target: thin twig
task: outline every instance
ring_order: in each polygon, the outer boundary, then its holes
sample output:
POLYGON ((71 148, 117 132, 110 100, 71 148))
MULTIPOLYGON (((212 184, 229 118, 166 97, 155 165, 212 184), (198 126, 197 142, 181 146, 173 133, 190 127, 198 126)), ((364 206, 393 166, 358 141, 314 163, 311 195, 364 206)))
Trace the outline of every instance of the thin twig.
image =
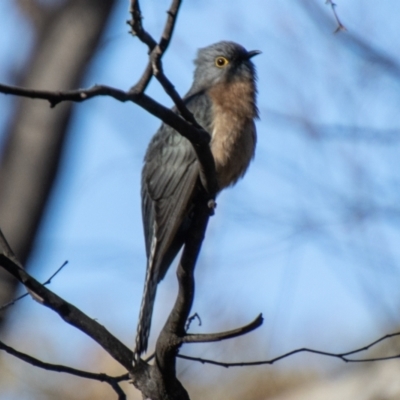
POLYGON ((0 341, 0 349, 17 358, 27 363, 39 368, 50 371, 65 373, 79 377, 92 380, 108 383, 116 392, 121 400, 126 398, 125 394, 120 387, 118 383, 125 380, 129 379, 128 373, 124 375, 115 377, 102 373, 93 373, 69 367, 63 365, 47 363, 26 354, 18 351, 0 341))
POLYGON ((375 362, 400 358, 400 354, 385 357, 381 357, 361 359, 350 359, 348 356, 368 350, 377 344, 383 341, 396 336, 400 336, 400 331, 392 334, 388 334, 363 347, 344 353, 333 353, 306 348, 302 348, 294 350, 269 360, 254 361, 248 362, 238 362, 234 363, 222 362, 209 359, 205 359, 197 357, 193 357, 181 354, 178 354, 177 357, 188 360, 199 362, 205 364, 210 364, 220 366, 227 368, 232 367, 254 366, 263 365, 271 365, 278 361, 298 353, 304 353, 304 352, 326 356, 331 357, 338 358, 347 363, 354 363, 375 362))
MULTIPOLYGON (((5 304, 0 307, 0 312, 9 307, 10 306, 14 305, 17 302, 31 293, 27 292, 17 297, 9 302, 5 304)), ((65 261, 56 271, 56 272, 51 275, 44 283, 41 284, 46 285, 50 284, 52 279, 68 264, 68 261, 65 261)))
POLYGON ((340 31, 345 31, 347 30, 340 20, 336 11, 336 7, 337 5, 331 0, 326 0, 326 4, 328 4, 331 8, 338 26, 334 32, 334 33, 338 33, 340 31))
POLYGON ((194 319, 197 319, 199 323, 198 325, 201 326, 202 324, 201 318, 200 317, 197 312, 188 318, 188 319, 185 326, 185 331, 188 331, 190 327, 190 326, 194 319))
POLYGON ((51 275, 47 281, 43 283, 43 285, 47 285, 50 284, 52 279, 65 267, 68 263, 67 259, 57 270, 56 272, 51 275))
POLYGON ((0 84, 0 93, 15 95, 35 99, 40 99, 49 101, 51 107, 55 107, 58 104, 65 101, 82 102, 98 96, 108 96, 122 102, 126 102, 130 101, 136 103, 147 111, 178 131, 194 144, 209 143, 209 135, 193 127, 171 110, 157 102, 150 97, 144 94, 139 95, 131 92, 125 92, 119 89, 104 85, 95 85, 90 88, 65 91, 52 91, 28 89, 25 88, 0 84))

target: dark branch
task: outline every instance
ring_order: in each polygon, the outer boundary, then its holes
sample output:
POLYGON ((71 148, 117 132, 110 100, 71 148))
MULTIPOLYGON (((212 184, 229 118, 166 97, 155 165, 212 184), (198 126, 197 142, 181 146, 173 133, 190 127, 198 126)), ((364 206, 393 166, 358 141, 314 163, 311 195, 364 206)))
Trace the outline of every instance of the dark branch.
MULTIPOLYGON (((139 3, 139 0, 131 0, 130 7, 131 20, 126 22, 131 26, 131 33, 136 36, 144 43, 148 46, 149 50, 149 54, 153 50, 157 43, 148 32, 144 30, 142 23, 142 16, 139 3)), ((130 92, 139 93, 137 94, 144 93, 151 79, 153 72, 152 65, 150 61, 138 82, 130 89, 130 92)))
POLYGON ((117 394, 118 396, 118 400, 126 400, 126 395, 118 383, 114 381, 112 381, 107 383, 111 384, 110 385, 114 390, 117 394))
POLYGON ((174 0, 168 12, 168 17, 166 25, 158 46, 152 50, 151 59, 153 73, 162 86, 166 93, 170 96, 183 118, 197 127, 201 128, 197 123, 192 114, 187 108, 184 102, 176 90, 174 86, 165 75, 162 67, 161 58, 168 46, 174 29, 177 16, 181 2, 181 0, 174 0))
POLYGON ((66 101, 81 102, 97 96, 109 96, 123 102, 129 101, 134 101, 127 93, 121 90, 103 85, 96 85, 88 89, 82 89, 66 91, 52 91, 28 89, 0 84, 0 92, 6 94, 10 94, 35 99, 41 99, 49 101, 51 107, 54 107, 61 102, 66 101))
POLYGON ((128 374, 116 377, 110 376, 106 374, 102 373, 93 373, 69 367, 62 365, 47 363, 21 352, 20 352, 0 341, 0 349, 17 358, 23 361, 39 368, 47 370, 56 372, 65 373, 79 377, 97 381, 111 383, 111 382, 116 383, 129 379, 128 374))
POLYGON ((159 42, 159 46, 162 52, 165 52, 168 47, 173 34, 179 10, 181 4, 181 0, 173 0, 169 9, 167 12, 168 16, 161 38, 159 42))
POLYGON ((210 137, 205 131, 194 126, 172 111, 154 100, 150 97, 144 94, 138 94, 124 91, 104 85, 96 85, 88 89, 81 89, 61 92, 63 91, 54 92, 50 91, 28 89, 0 84, 0 92, 35 99, 41 99, 49 101, 52 107, 63 101, 81 102, 97 96, 107 96, 112 97, 122 102, 132 101, 176 130, 191 142, 196 152, 201 168, 201 176, 203 185, 212 197, 217 191, 218 186, 216 178, 214 161, 209 146, 210 137))
POLYGON ((69 324, 77 328, 88 335, 107 351, 108 353, 129 371, 132 369, 131 364, 133 357, 132 351, 116 338, 101 325, 94 320, 90 318, 77 308, 64 300, 42 285, 32 277, 21 267, 13 254, 6 254, 12 250, 8 246, 0 229, 0 266, 6 270, 25 286, 34 298, 42 304, 56 312, 63 319, 69 324))
POLYGON ((264 320, 261 313, 256 319, 249 324, 239 328, 229 331, 211 334, 187 334, 183 339, 183 343, 191 343, 214 342, 224 340, 236 337, 241 336, 254 330, 261 326, 264 320))
MULTIPOLYGON (((11 301, 5 304, 0 307, 0 312, 13 305, 18 301, 29 295, 29 292, 27 292, 22 295, 17 297, 11 301)), ((50 284, 52 279, 68 264, 68 261, 65 261, 43 284, 43 285, 47 285, 50 284)))
POLYGON ((139 0, 130 0, 130 9, 129 11, 131 15, 131 20, 126 22, 131 26, 131 33, 136 36, 138 36, 141 41, 147 44, 150 49, 153 49, 157 44, 150 34, 144 29, 142 23, 142 19, 143 19, 140 7, 139 0))
POLYGON ((193 115, 187 108, 184 101, 181 98, 173 85, 164 74, 161 63, 157 59, 155 62, 157 66, 155 70, 153 67, 154 74, 163 87, 164 91, 170 96, 183 118, 201 130, 203 128, 198 124, 193 115))
POLYGON ((298 353, 311 353, 340 359, 347 363, 352 363, 375 362, 400 358, 400 354, 384 357, 379 357, 360 359, 350 359, 348 356, 366 351, 381 342, 396 336, 400 336, 400 331, 392 334, 388 334, 363 347, 344 353, 334 353, 305 348, 297 349, 284 354, 269 360, 246 362, 240 362, 234 363, 222 362, 179 354, 176 356, 180 358, 205 364, 210 364, 225 367, 241 367, 246 366, 271 365, 278 361, 298 353))
POLYGON ((175 25, 179 8, 181 4, 181 0, 173 0, 169 10, 167 20, 162 35, 158 44, 144 28, 143 29, 139 0, 132 0, 130 11, 133 18, 128 22, 132 29, 132 33, 136 35, 140 40, 148 46, 150 57, 149 63, 137 84, 130 89, 130 92, 138 94, 144 92, 153 75, 154 75, 163 87, 166 93, 170 96, 178 110, 184 119, 191 123, 198 128, 202 129, 197 123, 192 114, 187 108, 184 102, 177 92, 174 86, 165 75, 163 71, 161 59, 169 45, 175 25))
POLYGON ((149 62, 144 72, 139 80, 129 91, 137 94, 144 93, 154 73, 155 67, 157 65, 161 66, 161 58, 169 45, 174 29, 177 16, 181 2, 181 0, 173 0, 170 8, 167 13, 168 15, 164 30, 159 43, 157 43, 154 39, 144 28, 142 22, 142 16, 139 3, 139 0, 131 0, 130 10, 131 16, 131 20, 127 22, 131 27, 131 33, 139 38, 139 40, 147 45, 150 57, 149 62))

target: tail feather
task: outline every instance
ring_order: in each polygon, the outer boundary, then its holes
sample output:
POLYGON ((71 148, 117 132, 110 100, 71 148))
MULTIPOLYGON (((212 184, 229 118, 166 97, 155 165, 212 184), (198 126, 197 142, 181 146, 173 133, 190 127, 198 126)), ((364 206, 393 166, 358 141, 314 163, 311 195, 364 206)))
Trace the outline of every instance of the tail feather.
POLYGON ((138 357, 147 350, 148 342, 150 331, 152 317, 156 294, 157 286, 157 281, 151 277, 147 277, 146 281, 143 294, 139 317, 139 320, 137 328, 135 348, 135 356, 138 357))
POLYGON ((149 334, 150 334, 151 323, 158 282, 158 278, 155 273, 154 263, 157 240, 154 236, 152 243, 151 250, 149 255, 144 288, 140 310, 136 336, 134 353, 136 359, 140 358, 138 357, 147 350, 149 334))

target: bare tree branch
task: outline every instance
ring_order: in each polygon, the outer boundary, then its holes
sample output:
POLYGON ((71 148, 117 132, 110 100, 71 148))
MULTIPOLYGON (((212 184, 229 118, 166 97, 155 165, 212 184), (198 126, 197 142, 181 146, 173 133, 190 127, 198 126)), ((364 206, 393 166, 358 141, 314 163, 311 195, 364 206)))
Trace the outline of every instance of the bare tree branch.
POLYGON ((256 319, 249 324, 239 328, 232 330, 224 332, 209 334, 187 334, 183 339, 183 343, 191 343, 214 342, 224 340, 236 337, 241 336, 254 330, 261 326, 263 322, 262 314, 259 314, 256 319))
POLYGON ((282 355, 269 360, 254 361, 248 362, 237 362, 235 363, 223 362, 207 359, 178 354, 177 357, 188 360, 195 361, 205 364, 210 364, 225 367, 241 367, 246 366, 271 365, 278 361, 298 353, 309 353, 338 358, 347 363, 358 363, 382 361, 400 358, 400 354, 392 355, 394 356, 379 357, 360 359, 351 359, 347 357, 350 355, 357 354, 368 350, 379 343, 395 336, 400 336, 400 331, 395 333, 385 335, 371 343, 360 348, 343 353, 334 353, 317 350, 314 349, 304 348, 293 350, 282 355))
MULTIPOLYGON (((131 368, 131 363, 133 356, 132 351, 116 338, 105 328, 93 319, 90 318, 77 308, 71 304, 67 302, 45 287, 27 273, 12 256, 7 255, 4 250, 0 247, 0 266, 5 269, 27 288, 37 301, 56 312, 65 321, 88 335, 107 351, 108 353, 129 371, 131 368)), ((0 229, 0 245, 5 239, 0 229)))
MULTIPOLYGON (((173 85, 164 74, 162 66, 161 59, 169 44, 172 36, 181 0, 173 0, 170 8, 168 11, 168 17, 158 46, 155 41, 144 29, 142 25, 142 18, 139 4, 139 0, 131 0, 131 10, 132 20, 129 22, 132 27, 132 31, 138 36, 140 40, 148 45, 150 56, 150 61, 138 84, 131 88, 130 92, 135 92, 142 93, 147 86, 151 78, 151 74, 154 74, 166 92, 174 102, 177 109, 184 119, 190 123, 200 131, 209 140, 210 137, 197 122, 190 111, 187 108, 184 102, 176 91, 173 85)), ((215 200, 215 194, 218 189, 218 184, 216 179, 214 159, 208 146, 207 149, 200 149, 192 142, 196 153, 200 163, 200 178, 203 185, 210 194, 211 199, 215 200)), ((183 134, 186 137, 183 132, 177 129, 179 133, 183 134)))
POLYGON ((346 29, 344 25, 341 22, 336 11, 336 7, 337 5, 331 0, 326 0, 326 4, 328 4, 331 8, 336 21, 338 26, 334 32, 334 33, 338 33, 340 31, 345 31, 346 29))
MULTIPOLYGON (((29 295, 29 292, 27 292, 20 296, 19 296, 11 301, 1 306, 0 307, 0 311, 2 311, 7 308, 13 305, 18 301, 29 295)), ((68 261, 65 261, 46 281, 41 284, 46 285, 50 284, 52 279, 68 264, 68 261)))
POLYGON ((148 46, 150 59, 145 71, 137 84, 130 89, 131 92, 140 93, 144 92, 153 74, 163 87, 166 93, 170 96, 183 118, 201 130, 203 128, 197 123, 192 114, 187 108, 184 102, 175 89, 173 84, 168 80, 163 71, 161 59, 169 45, 174 29, 179 8, 181 4, 181 0, 173 0, 170 8, 167 13, 168 17, 162 34, 159 43, 154 40, 148 32, 144 30, 142 23, 142 17, 138 0, 131 0, 131 11, 132 19, 128 22, 132 29, 132 33, 137 36, 140 40, 148 46))
POLYGON ((212 198, 217 191, 218 184, 216 178, 214 160, 209 146, 210 136, 203 130, 193 126, 171 110, 165 107, 148 96, 144 94, 138 94, 124 91, 104 85, 96 85, 88 89, 81 89, 66 91, 57 91, 35 90, 22 88, 0 84, 0 92, 6 94, 11 94, 34 99, 42 99, 50 102, 51 107, 55 107, 59 103, 66 101, 81 102, 97 96, 110 96, 122 102, 131 101, 139 105, 147 111, 175 129, 192 143, 201 167, 201 176, 203 185, 210 194, 212 198))
POLYGON ((151 51, 157 44, 157 43, 147 31, 143 27, 142 23, 142 19, 143 19, 140 7, 139 0, 130 0, 130 9, 129 11, 131 15, 131 20, 126 22, 131 26, 131 33, 139 37, 141 41, 147 45, 151 51))
POLYGON ((65 373, 79 377, 87 379, 94 380, 107 383, 111 385, 116 384, 118 385, 118 382, 124 381, 129 379, 128 373, 123 375, 114 377, 103 373, 93 373, 69 367, 63 365, 47 363, 40 360, 24 353, 20 352, 0 341, 0 349, 17 358, 27 363, 39 368, 50 371, 65 373))

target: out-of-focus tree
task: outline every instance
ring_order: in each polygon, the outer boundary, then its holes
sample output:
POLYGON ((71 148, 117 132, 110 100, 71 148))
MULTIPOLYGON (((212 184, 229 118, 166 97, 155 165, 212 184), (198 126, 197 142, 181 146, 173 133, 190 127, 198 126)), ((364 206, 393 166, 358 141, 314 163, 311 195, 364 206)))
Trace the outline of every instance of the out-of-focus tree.
MULTIPOLYGON (((1 227, 14 251, 23 265, 29 265, 28 260, 57 175, 64 145, 74 113, 74 104, 66 103, 52 110, 47 103, 20 98, 16 103, 13 114, 3 135, 0 162, 0 215, 1 227)), ((73 0, 46 2, 35 0, 17 0, 21 15, 21 23, 29 25, 28 32, 31 45, 23 67, 14 73, 14 84, 21 87, 55 90, 65 90, 80 86, 93 58, 96 54, 116 0, 73 0)), ((0 270, 0 304, 5 304, 15 297, 17 283, 4 270, 0 270)), ((0 325, 2 325, 5 312, 0 312, 0 325)))

